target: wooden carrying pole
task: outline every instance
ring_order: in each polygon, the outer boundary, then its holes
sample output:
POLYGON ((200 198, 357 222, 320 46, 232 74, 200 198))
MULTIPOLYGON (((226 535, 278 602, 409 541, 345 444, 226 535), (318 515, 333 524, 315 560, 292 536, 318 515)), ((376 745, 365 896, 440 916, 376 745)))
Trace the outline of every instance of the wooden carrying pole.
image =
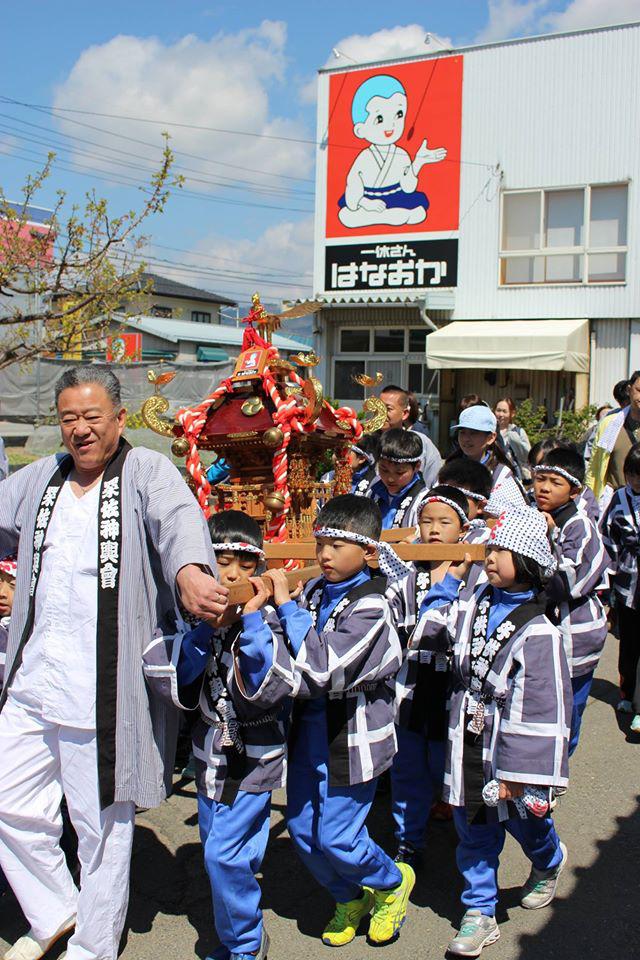
MULTIPOLYGON (((294 570, 286 573, 288 583, 291 590, 295 588, 300 581, 305 582, 321 575, 321 568, 317 565, 313 565, 294 570)), ((256 592, 250 582, 247 581, 233 586, 229 589, 229 604, 233 606, 243 604, 252 598, 256 592)), ((268 588, 272 586, 270 578, 265 577, 265 582, 268 588)), ((273 592, 269 589, 270 594, 273 592)), ((271 546, 267 544, 264 546, 271 546)))
MULTIPOLYGON (((461 542, 453 544, 422 544, 396 543, 391 545, 402 560, 441 562, 445 561, 460 562, 464 560, 465 555, 469 555, 472 561, 483 561, 486 547, 482 544, 461 542)), ((316 556, 316 546, 314 541, 299 541, 284 543, 268 543, 264 545, 267 561, 292 559, 301 560, 313 560, 316 556)))

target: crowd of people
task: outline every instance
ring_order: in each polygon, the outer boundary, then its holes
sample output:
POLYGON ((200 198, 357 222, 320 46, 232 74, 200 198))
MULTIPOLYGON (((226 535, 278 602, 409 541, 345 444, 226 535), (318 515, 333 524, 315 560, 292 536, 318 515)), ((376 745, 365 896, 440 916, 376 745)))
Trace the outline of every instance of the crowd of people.
POLYGON ((6 960, 37 960, 68 932, 67 960, 115 960, 125 919, 135 809, 160 803, 170 788, 176 717, 191 712, 199 825, 219 944, 207 960, 265 959, 269 949, 257 876, 268 842, 272 790, 287 787, 287 829, 298 857, 336 903, 321 937, 336 948, 351 942, 366 921, 368 942, 379 947, 398 938, 424 849, 429 817, 452 819, 459 839, 455 858, 463 883, 461 922, 447 949, 452 956, 475 957, 501 936, 496 920, 499 858, 509 832, 531 866, 519 900, 524 909, 542 909, 552 902, 569 853, 554 826, 553 809, 567 789, 589 691, 611 622, 616 622, 620 640, 621 711, 633 713, 632 730, 640 732, 638 565, 640 542, 640 371, 632 376, 620 405, 601 418, 591 440, 589 464, 574 445, 552 439, 530 446, 507 397, 491 408, 478 397, 467 398, 452 432, 452 448, 444 459, 415 417, 408 392, 391 385, 382 392, 388 419, 379 436, 365 437, 352 449, 353 491, 324 502, 313 529, 321 576, 293 588, 283 570, 267 569, 260 525, 235 509, 214 515, 208 524, 175 468, 162 455, 127 445, 117 378, 96 368, 75 368, 61 377, 55 395, 67 455, 43 459, 5 480, 0 490, 0 639, 5 677, 0 707, 0 865, 31 927, 8 951, 6 960), (470 545, 462 560, 405 563, 380 534, 390 529, 409 529, 412 543, 470 545), (389 771, 396 848, 386 852, 371 838, 366 825, 380 777, 389 771), (240 607, 228 604, 229 589, 246 580, 254 595, 240 607), (78 847, 65 857, 59 837, 73 827, 78 847), (485 561, 473 560, 473 544, 485 545, 485 561), (78 858, 79 890, 71 869, 78 858))

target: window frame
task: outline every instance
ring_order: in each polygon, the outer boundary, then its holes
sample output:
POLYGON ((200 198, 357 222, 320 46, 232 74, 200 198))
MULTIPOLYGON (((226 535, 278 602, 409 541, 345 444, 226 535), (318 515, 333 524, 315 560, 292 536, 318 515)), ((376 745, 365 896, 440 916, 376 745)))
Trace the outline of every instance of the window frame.
POLYGON ((198 323, 207 324, 211 324, 212 320, 212 315, 210 311, 205 311, 195 310, 191 309, 191 322, 198 323), (194 319, 196 316, 204 318, 208 319, 194 319))
POLYGON ((498 268, 497 281, 499 289, 530 288, 556 288, 561 286, 582 287, 625 286, 628 282, 629 248, 628 242, 629 230, 629 200, 631 185, 629 180, 609 182, 599 182, 588 184, 574 184, 550 187, 540 187, 509 189, 502 190, 500 195, 498 268), (566 192, 573 190, 583 190, 583 200, 584 246, 550 247, 542 245, 546 233, 545 214, 546 208, 545 195, 555 192, 566 192), (597 247, 590 247, 591 219, 591 191, 603 187, 625 187, 627 192, 626 220, 627 232, 627 241, 624 245, 597 247), (505 198, 517 194, 537 194, 539 198, 539 225, 540 247, 536 249, 508 250, 503 249, 504 237, 505 198), (504 281, 504 268, 507 260, 532 259, 536 257, 550 258, 556 256, 579 256, 582 261, 582 276, 580 280, 536 281, 529 283, 521 281, 511 283, 504 281), (623 279, 603 280, 589 280, 589 258, 600 254, 623 254, 625 258, 625 275, 623 279))

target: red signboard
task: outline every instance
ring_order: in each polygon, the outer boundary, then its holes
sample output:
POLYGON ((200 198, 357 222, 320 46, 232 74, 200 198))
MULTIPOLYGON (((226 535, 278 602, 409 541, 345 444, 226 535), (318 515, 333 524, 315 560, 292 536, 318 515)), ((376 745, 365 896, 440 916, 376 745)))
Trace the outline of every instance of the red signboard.
POLYGON ((107 343, 106 358, 107 362, 140 362, 142 358, 142 333, 124 333, 107 337, 107 343))

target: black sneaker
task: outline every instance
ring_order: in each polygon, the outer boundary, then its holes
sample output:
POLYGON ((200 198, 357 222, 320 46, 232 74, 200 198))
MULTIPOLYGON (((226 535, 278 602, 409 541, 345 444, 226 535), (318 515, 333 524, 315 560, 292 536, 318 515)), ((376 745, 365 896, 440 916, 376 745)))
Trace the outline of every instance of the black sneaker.
POLYGON ((417 867, 421 865, 422 859, 422 853, 410 843, 405 841, 401 841, 398 846, 394 861, 404 863, 415 869, 417 867))

